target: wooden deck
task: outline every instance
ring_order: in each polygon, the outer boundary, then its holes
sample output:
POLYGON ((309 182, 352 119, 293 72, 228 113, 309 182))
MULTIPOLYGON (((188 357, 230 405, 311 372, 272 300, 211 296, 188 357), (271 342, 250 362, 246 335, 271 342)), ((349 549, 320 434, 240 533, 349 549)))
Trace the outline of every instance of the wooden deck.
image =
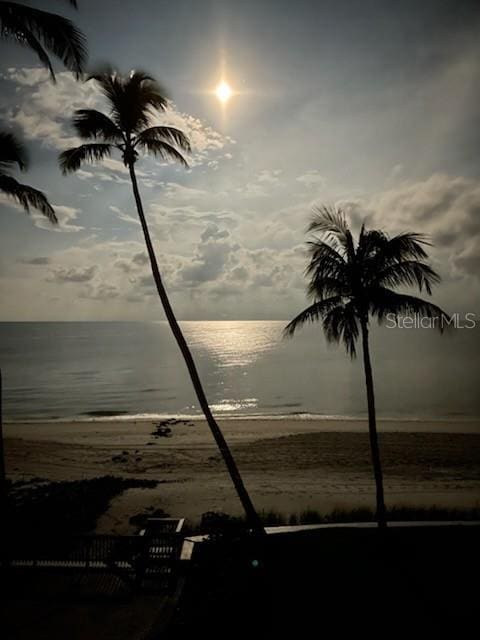
POLYGON ((172 588, 172 583, 175 579, 183 541, 181 533, 184 519, 163 519, 153 518, 147 522, 145 530, 134 536, 95 535, 39 538, 31 535, 12 538, 2 542, 1 557, 2 569, 37 569, 71 571, 80 571, 86 573, 100 572, 114 574, 133 588, 141 588, 147 583, 151 586, 161 586, 162 582, 166 588, 172 588))

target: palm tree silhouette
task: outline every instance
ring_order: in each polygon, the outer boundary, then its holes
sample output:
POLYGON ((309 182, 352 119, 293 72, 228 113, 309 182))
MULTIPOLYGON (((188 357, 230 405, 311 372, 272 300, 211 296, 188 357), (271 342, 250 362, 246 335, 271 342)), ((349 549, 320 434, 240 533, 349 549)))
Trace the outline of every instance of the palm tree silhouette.
MULTIPOLYGON (((47 68, 51 77, 55 82, 55 74, 48 53, 52 54, 59 58, 67 69, 75 73, 78 78, 82 73, 86 63, 87 54, 85 37, 72 21, 57 14, 40 10, 20 3, 0 1, 0 30, 3 37, 11 39, 35 52, 43 66, 47 68)), ((78 3, 74 0, 67 1, 76 8, 78 3)))
POLYGON ((443 328, 442 318, 449 318, 438 306, 420 298, 393 291, 398 286, 415 286, 431 295, 432 286, 440 281, 440 277, 425 261, 428 257, 423 246, 430 246, 423 234, 404 233, 391 237, 379 230, 367 230, 363 223, 356 245, 343 211, 335 208, 322 207, 316 209, 307 231, 323 234, 323 238, 315 235, 308 244, 310 260, 305 274, 311 278, 306 292, 314 302, 290 322, 283 331, 286 336, 293 336, 297 328, 308 322, 322 321, 325 335, 329 342, 344 343, 347 352, 352 358, 356 358, 356 343, 361 334, 368 409, 370 447, 376 487, 376 517, 379 527, 386 527, 386 514, 384 497, 383 476, 377 432, 373 375, 369 347, 369 316, 375 317, 379 323, 404 315, 418 314, 430 318, 438 318, 437 326, 442 332, 443 328))
POLYGON ((152 114, 165 111, 168 101, 161 87, 152 77, 140 71, 134 71, 127 78, 110 69, 92 75, 89 79, 96 81, 110 106, 109 115, 90 109, 82 109, 75 112, 73 123, 78 135, 85 140, 94 140, 63 152, 58 159, 64 175, 78 170, 84 162, 94 162, 110 156, 114 150, 118 150, 130 175, 134 197, 150 261, 154 281, 170 327, 183 356, 200 405, 219 449, 222 455, 250 525, 256 532, 263 532, 263 528, 224 436, 212 414, 191 353, 176 318, 163 283, 149 231, 137 182, 135 167, 140 152, 150 153, 164 160, 172 160, 187 166, 183 153, 191 151, 189 141, 182 131, 168 126, 152 125, 152 114))

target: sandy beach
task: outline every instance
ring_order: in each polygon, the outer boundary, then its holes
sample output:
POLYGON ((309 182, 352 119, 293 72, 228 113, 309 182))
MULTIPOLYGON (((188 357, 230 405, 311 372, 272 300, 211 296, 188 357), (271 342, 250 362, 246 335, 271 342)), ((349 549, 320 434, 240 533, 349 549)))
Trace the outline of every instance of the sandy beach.
MULTIPOLYGON (((132 531, 128 518, 150 507, 160 508, 172 515, 197 520, 206 511, 221 511, 233 514, 240 513, 240 507, 205 421, 173 424, 170 437, 152 437, 153 423, 149 421, 99 421, 86 422, 10 423, 5 426, 7 473, 14 480, 28 480, 34 477, 51 480, 74 480, 109 474, 123 477, 155 479, 160 482, 155 489, 131 489, 112 501, 110 508, 98 522, 97 531, 123 533, 132 531)), ((333 509, 374 505, 374 489, 370 461, 366 421, 284 419, 231 419, 222 421, 221 426, 237 460, 247 486, 258 509, 267 510, 274 509, 288 515, 312 509, 327 513, 333 509)), ((413 422, 387 421, 379 424, 388 505, 470 507, 480 505, 480 424, 472 422, 413 422)))

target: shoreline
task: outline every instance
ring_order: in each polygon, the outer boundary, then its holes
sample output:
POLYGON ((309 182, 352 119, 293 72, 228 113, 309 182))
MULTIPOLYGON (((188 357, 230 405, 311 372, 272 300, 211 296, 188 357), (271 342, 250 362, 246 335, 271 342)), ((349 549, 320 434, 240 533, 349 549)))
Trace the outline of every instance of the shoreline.
MULTIPOLYGON (((134 414, 126 412, 92 411, 72 416, 22 417, 3 417, 3 424, 31 424, 93 422, 119 422, 123 421, 132 422, 148 422, 166 420, 206 421, 204 414, 160 413, 142 413, 134 414)), ((368 415, 320 414, 305 412, 279 413, 254 413, 250 414, 220 413, 213 413, 217 421, 249 421, 280 420, 328 422, 368 422, 368 415)), ((480 423, 480 416, 461 415, 441 416, 381 416, 377 415, 377 422, 424 423, 452 423, 456 422, 465 423, 480 423)))
MULTIPOLYGON (((177 432, 182 431, 181 427, 188 424, 206 427, 210 435, 204 416, 179 415, 149 416, 142 415, 138 416, 124 415, 126 416, 97 416, 89 418, 17 420, 4 420, 4 437, 19 437, 27 435, 33 439, 48 437, 47 434, 61 434, 62 438, 74 431, 87 433, 100 428, 106 432, 139 429, 143 432, 161 422, 173 422, 172 428, 177 432)), ((291 433, 328 432, 357 433, 368 431, 368 419, 338 416, 320 416, 313 414, 300 415, 248 416, 216 416, 217 421, 224 431, 234 437, 238 435, 248 433, 253 437, 274 437, 275 431, 279 436, 291 433)), ((437 419, 405 418, 377 418, 377 428, 379 433, 454 433, 480 434, 480 418, 443 418, 437 419)))

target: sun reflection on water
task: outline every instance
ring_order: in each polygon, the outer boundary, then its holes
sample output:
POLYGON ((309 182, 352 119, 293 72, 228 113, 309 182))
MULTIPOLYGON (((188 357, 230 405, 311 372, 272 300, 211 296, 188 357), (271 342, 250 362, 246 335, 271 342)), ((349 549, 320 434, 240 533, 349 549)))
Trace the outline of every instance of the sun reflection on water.
POLYGON ((216 361, 218 366, 222 367, 245 366, 250 365, 262 355, 273 349, 281 340, 282 330, 285 324, 283 321, 274 322, 270 321, 197 321, 182 323, 182 328, 189 343, 193 349, 205 349, 216 361))

